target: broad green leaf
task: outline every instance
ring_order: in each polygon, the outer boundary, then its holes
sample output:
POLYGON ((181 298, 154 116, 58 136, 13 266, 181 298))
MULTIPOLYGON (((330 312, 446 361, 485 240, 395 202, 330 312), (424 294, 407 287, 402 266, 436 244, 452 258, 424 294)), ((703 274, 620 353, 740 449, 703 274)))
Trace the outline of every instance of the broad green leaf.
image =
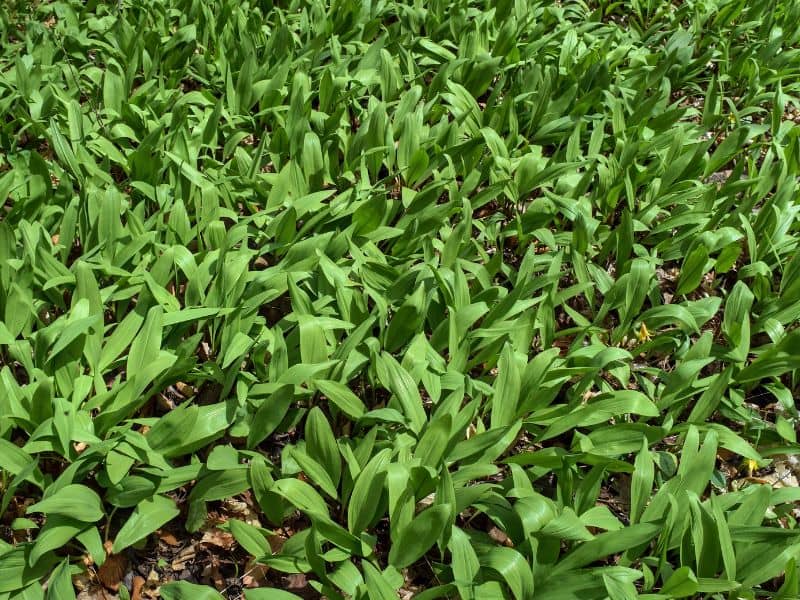
POLYGON ((248 437, 248 447, 253 447, 270 435, 281 423, 294 399, 293 392, 293 387, 289 385, 282 385, 272 394, 263 400, 254 415, 250 427, 250 431, 248 437))
POLYGON ((244 594, 245 600, 297 600, 301 597, 289 592, 277 589, 258 588, 260 589, 247 589, 244 594))
POLYGON ((63 599, 68 600, 76 598, 72 580, 72 574, 69 566, 69 562, 65 560, 59 564, 57 568, 52 573, 48 582, 46 599, 60 600, 63 599))
POLYGON ((400 533, 398 539, 391 549, 389 556, 389 563, 398 568, 407 567, 423 556, 433 545, 448 522, 450 515, 450 505, 437 505, 425 510, 412 520, 400 533))
POLYGON ((680 598, 694 595, 698 589, 698 581, 692 570, 688 567, 684 566, 676 570, 669 578, 661 589, 661 593, 670 597, 680 598))
POLYGON ((222 595, 212 588, 205 586, 191 583, 184 581, 176 581, 165 584, 159 587, 159 593, 164 600, 214 600, 223 599, 222 595))
POLYGON ((333 431, 327 419, 319 408, 315 407, 307 414, 305 429, 307 451, 309 456, 325 468, 326 472, 334 486, 338 485, 341 474, 341 468, 342 460, 333 431))
POLYGON ((145 370, 148 364, 152 362, 158 355, 161 347, 163 326, 162 322, 163 310, 160 306, 153 306, 148 312, 141 329, 131 344, 126 365, 126 370, 130 377, 145 370))
POLYGON ((630 518, 631 523, 637 523, 640 517, 652 492, 652 488, 654 479, 654 470, 653 463, 646 437, 642 443, 641 449, 637 455, 634 464, 634 471, 632 475, 631 491, 630 495, 631 499, 630 518))
POLYGON ((652 417, 658 416, 659 412, 655 404, 640 392, 633 390, 620 390, 599 395, 586 405, 581 407, 569 414, 556 420, 538 439, 544 440, 554 437, 574 427, 581 427, 595 425, 622 414, 633 414, 652 417))
POLYGON ((391 452, 388 448, 374 455, 360 473, 357 478, 350 497, 347 512, 348 530, 354 534, 359 534, 373 521, 381 507, 380 499, 383 493, 384 482, 386 474, 385 467, 389 460, 391 452))
POLYGON ((694 290, 699 286, 706 271, 706 266, 709 256, 707 248, 703 245, 699 244, 686 256, 681 267, 679 280, 676 292, 678 294, 686 294, 694 290))
POLYGON ((452 566, 455 583, 458 586, 459 592, 463 598, 468 599, 477 597, 474 587, 474 581, 480 569, 480 563, 467 534, 461 529, 457 527, 453 527, 449 544, 449 548, 452 558, 452 566))
POLYGON ((255 557, 260 557, 271 553, 270 547, 266 539, 259 529, 249 524, 237 519, 229 520, 230 529, 236 540, 249 554, 255 557))
POLYGON ((118 553, 154 532, 178 515, 180 511, 176 506, 173 500, 163 496, 157 495, 141 501, 119 531, 114 541, 113 552, 118 553))
POLYGON ((37 513, 43 513, 47 515, 58 515, 86 523, 90 523, 100 520, 104 515, 102 502, 98 494, 91 489, 81 484, 69 484, 62 488, 56 493, 43 500, 28 507, 26 514, 37 513))
POLYGON ((383 353, 378 359, 376 366, 382 382, 397 398, 404 414, 408 420, 412 431, 418 434, 424 425, 426 418, 419 391, 413 380, 406 370, 389 354, 383 353))
POLYGON ((510 344, 506 344, 503 349, 498 362, 498 377, 495 385, 492 405, 491 428, 503 427, 511 424, 516 415, 520 392, 522 375, 520 365, 512 349, 510 344))
POLYGON ((349 417, 353 419, 359 419, 366 411, 363 401, 356 396, 348 387, 338 382, 332 381, 319 380, 314 382, 315 387, 331 401, 335 406, 349 417))

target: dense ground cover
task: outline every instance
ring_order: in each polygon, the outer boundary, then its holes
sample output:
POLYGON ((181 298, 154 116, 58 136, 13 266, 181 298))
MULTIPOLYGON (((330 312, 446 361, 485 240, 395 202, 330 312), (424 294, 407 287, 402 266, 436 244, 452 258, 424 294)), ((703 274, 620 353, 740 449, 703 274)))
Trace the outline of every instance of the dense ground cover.
POLYGON ((286 598, 290 597, 590 599, 798 597, 797 385, 800 367, 800 260, 798 223, 800 4, 791 0, 577 1, 410 1, 60 0, 4 3, 0 16, 0 403, 0 598, 286 598))

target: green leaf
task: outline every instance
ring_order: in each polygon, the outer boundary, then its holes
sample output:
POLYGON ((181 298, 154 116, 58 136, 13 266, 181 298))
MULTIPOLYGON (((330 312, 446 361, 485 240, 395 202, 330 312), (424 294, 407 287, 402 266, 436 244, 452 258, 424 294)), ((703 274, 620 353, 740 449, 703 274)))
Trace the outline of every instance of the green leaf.
POLYGON ((680 275, 676 292, 678 294, 686 294, 694 290, 699 286, 706 271, 706 267, 709 257, 708 251, 704 245, 699 244, 688 254, 684 260, 680 270, 680 275))
POLYGON ((434 506, 425 510, 416 517, 404 528, 400 532, 398 540, 392 545, 389 555, 389 563, 398 568, 403 568, 409 566, 423 556, 434 544, 446 525, 449 523, 451 507, 447 504, 434 506))
POLYGON ((368 562, 363 562, 362 568, 366 577, 366 586, 370 598, 374 598, 380 600, 393 600, 397 597, 397 593, 393 586, 387 582, 382 573, 374 566, 368 562))
POLYGON ((327 506, 321 495, 313 489, 309 484, 297 479, 280 479, 275 482, 270 491, 280 495, 297 508, 307 513, 320 514, 327 514, 327 506))
POLYGON ((534 580, 530 567, 521 553, 513 549, 504 547, 492 547, 481 552, 479 556, 482 565, 498 573, 510 588, 515 599, 520 600, 534 597, 534 580))
POLYGON ((347 386, 335 381, 318 380, 314 382, 314 386, 323 394, 340 410, 352 419, 358 419, 362 417, 366 411, 364 404, 347 386))
POLYGON ((461 595, 466 600, 475 599, 477 596, 474 589, 474 583, 480 568, 480 563, 467 534, 461 528, 453 527, 449 543, 449 547, 452 557, 452 566, 454 579, 461 595))
POLYGON ((354 534, 360 534, 374 520, 381 506, 379 501, 383 493, 384 480, 386 475, 385 468, 391 453, 390 449, 385 449, 372 457, 357 477, 350 498, 347 510, 347 519, 349 531, 354 534))
POLYGON ((660 414, 655 404, 640 392, 633 390, 619 390, 598 395, 588 404, 557 420, 539 437, 540 441, 552 438, 573 428, 594 425, 605 421, 621 414, 633 414, 654 417, 660 414))
POLYGON ((511 424, 516 415, 520 392, 522 376, 519 362, 510 344, 506 344, 503 349, 498 362, 498 377, 495 384, 492 404, 491 423, 492 428, 504 427, 511 424))
POLYGON ((172 499, 158 495, 141 501, 119 531, 114 542, 113 551, 116 555, 123 550, 148 536, 177 516, 180 512, 172 499))
POLYGON ((656 523, 640 523, 621 530, 605 532, 580 545, 557 564, 550 574, 553 576, 584 566, 602 557, 612 555, 648 542, 661 532, 661 525, 656 523))
POLYGON ((249 447, 253 447, 266 438, 278 427, 288 411, 290 406, 294 399, 293 390, 293 386, 289 385, 282 385, 272 394, 267 398, 263 400, 253 417, 247 442, 249 447))
POLYGON ((46 598, 49 600, 69 600, 76 598, 72 580, 72 573, 68 561, 64 560, 53 571, 48 581, 46 598))
POLYGON ((379 377, 384 386, 396 396, 413 432, 419 433, 427 420, 418 388, 409 374, 392 356, 384 352, 379 357, 376 365, 379 377))
POLYGON ((257 558, 270 554, 271 550, 268 542, 260 530, 252 525, 236 519, 229 520, 230 529, 236 540, 249 554, 257 558))
POLYGON ((162 341, 163 320, 163 309, 159 306, 153 306, 148 312, 141 330, 136 336, 131 344, 126 366, 126 370, 129 377, 141 372, 158 356, 162 341))
POLYGON ((308 477, 314 483, 324 492, 333 499, 337 499, 338 495, 336 486, 325 468, 303 451, 296 448, 291 451, 291 456, 297 463, 308 477))
POLYGON ((632 475, 630 509, 630 519, 631 523, 637 523, 640 517, 652 492, 652 488, 654 479, 654 472, 653 461, 651 456, 646 438, 644 437, 641 449, 637 455, 634 464, 634 470, 632 475))
POLYGON ((282 590, 274 589, 261 588, 257 589, 247 589, 244 594, 245 600, 299 600, 300 596, 282 590))
POLYGON ((414 456, 419 459, 422 465, 437 469, 444 457, 450 437, 452 425, 452 418, 448 413, 441 417, 434 419, 429 423, 420 439, 414 452, 414 456))
POLYGON ((39 532, 32 548, 28 556, 28 560, 31 567, 37 567, 50 552, 62 547, 84 530, 88 528, 87 524, 68 517, 64 517, 59 515, 54 515, 49 517, 43 528, 39 532))
POLYGON ((341 475, 341 467, 342 461, 338 446, 332 429, 324 414, 318 407, 314 407, 307 415, 305 429, 306 445, 309 456, 325 468, 326 472, 334 486, 338 485, 341 475))
POLYGON ((52 558, 41 558, 45 553, 38 553, 35 557, 33 553, 34 549, 29 543, 14 547, 8 546, 4 547, 0 546, 0 593, 8 593, 16 591, 35 583, 41 588, 40 580, 45 576, 58 559, 50 555, 52 558))
POLYGON ((796 330, 789 333, 777 344, 770 346, 748 365, 735 377, 738 382, 748 382, 770 377, 777 376, 794 369, 800 368, 800 336, 800 330, 796 330))
POLYGON ((164 600, 222 600, 223 596, 212 588, 205 586, 191 583, 184 581, 178 581, 176 582, 170 582, 159 587, 159 593, 164 600))
POLYGON ((39 512, 48 515, 58 515, 86 523, 90 523, 100 520, 104 515, 102 501, 96 492, 81 484, 69 484, 60 489, 57 493, 43 500, 28 507, 26 514, 39 512))
POLYGON ((704 170, 703 177, 707 177, 716 172, 733 158, 740 150, 750 135, 750 130, 746 127, 741 127, 727 135, 715 150, 709 159, 704 170))
POLYGON ((676 598, 680 598, 694 595, 698 590, 698 580, 692 571, 689 567, 683 566, 673 572, 662 588, 661 593, 668 596, 676 598))

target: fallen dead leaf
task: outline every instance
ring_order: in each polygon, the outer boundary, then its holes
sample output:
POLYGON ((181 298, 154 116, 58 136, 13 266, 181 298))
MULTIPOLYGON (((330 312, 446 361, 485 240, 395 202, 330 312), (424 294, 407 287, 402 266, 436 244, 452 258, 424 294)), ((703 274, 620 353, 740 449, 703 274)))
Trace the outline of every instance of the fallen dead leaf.
POLYGON ((724 448, 719 448, 717 451, 717 458, 721 460, 727 461, 731 461, 735 459, 737 455, 733 452, 724 448))
POLYGON ((466 439, 470 439, 472 437, 477 433, 477 429, 475 425, 476 424, 471 423, 468 427, 465 435, 466 439))
POLYGON ((156 395, 156 403, 160 411, 167 412, 173 410, 176 406, 174 401, 166 396, 165 394, 161 393, 156 395))
POLYGON ((270 546, 272 553, 279 553, 282 549, 284 545, 288 538, 282 535, 276 534, 268 537, 268 542, 270 546))
POLYGON ((73 576, 72 581, 73 585, 78 592, 82 592, 88 590, 91 586, 91 581, 87 572, 83 572, 73 576))
POLYGON ((224 580, 219 569, 219 560, 216 555, 212 555, 210 559, 204 567, 201 576, 204 581, 209 583, 219 590, 223 589, 225 586, 224 580))
POLYGON ((193 386, 190 385, 183 382, 176 382, 175 386, 179 393, 186 397, 189 397, 195 394, 195 390, 193 386))
POLYGON ((145 579, 138 575, 133 578, 131 594, 131 600, 142 600, 142 593, 145 583, 145 579))
POLYGON ((155 599, 160 597, 160 581, 158 573, 154 570, 151 570, 148 575, 143 588, 143 593, 145 597, 155 599))
POLYGON ((107 588, 115 592, 118 591, 121 582, 125 574, 127 566, 127 558, 123 555, 112 553, 113 543, 107 540, 104 545, 107 555, 105 562, 98 569, 97 574, 99 581, 107 588))
POLYGON ((304 589, 308 587, 308 580, 305 574, 301 573, 294 574, 289 574, 286 578, 288 584, 286 589, 293 589, 297 590, 304 589))
POLYGON ((191 562, 196 558, 196 552, 194 546, 188 546, 180 551, 173 560, 171 566, 173 571, 181 571, 191 562))
POLYGON ((269 568, 269 566, 252 562, 248 565, 248 569, 242 577, 242 585, 246 588, 253 588, 264 587, 267 583, 266 578, 269 568))
POLYGON ((257 527, 262 527, 256 511, 254 509, 251 502, 238 499, 232 498, 223 500, 222 507, 230 515, 245 522, 250 525, 257 527))
POLYGON ((731 481, 731 487, 734 489, 740 489, 749 483, 769 485, 774 488, 800 487, 800 481, 798 481, 797 472, 791 463, 780 461, 775 461, 772 465, 772 471, 768 473, 763 473, 756 476, 752 475, 752 471, 749 467, 747 476, 731 481))
POLYGON ((418 501, 416 507, 417 512, 418 512, 432 505, 435 500, 435 493, 431 493, 426 496, 418 501))
POLYGON ((166 544, 173 547, 181 545, 177 539, 173 533, 160 531, 159 530, 158 535, 160 540, 166 544))
POLYGON ((783 487, 800 487, 800 483, 790 466, 781 461, 773 463, 774 468, 772 472, 759 478, 766 482, 774 488, 783 487))
POLYGON ((492 526, 488 532, 489 537, 496 542, 504 546, 509 547, 513 547, 513 543, 510 539, 507 534, 495 526, 492 526))
POLYGON ((229 550, 235 545, 235 539, 232 534, 229 533, 217 528, 213 528, 204 532, 200 542, 201 544, 210 545, 229 550))
POLYGON ((99 586, 93 586, 92 588, 79 592, 76 597, 76 600, 118 600, 119 596, 109 592, 105 589, 99 586))
POLYGON ((588 390, 582 394, 582 401, 584 404, 587 403, 593 398, 600 395, 600 392, 593 390, 588 390))

